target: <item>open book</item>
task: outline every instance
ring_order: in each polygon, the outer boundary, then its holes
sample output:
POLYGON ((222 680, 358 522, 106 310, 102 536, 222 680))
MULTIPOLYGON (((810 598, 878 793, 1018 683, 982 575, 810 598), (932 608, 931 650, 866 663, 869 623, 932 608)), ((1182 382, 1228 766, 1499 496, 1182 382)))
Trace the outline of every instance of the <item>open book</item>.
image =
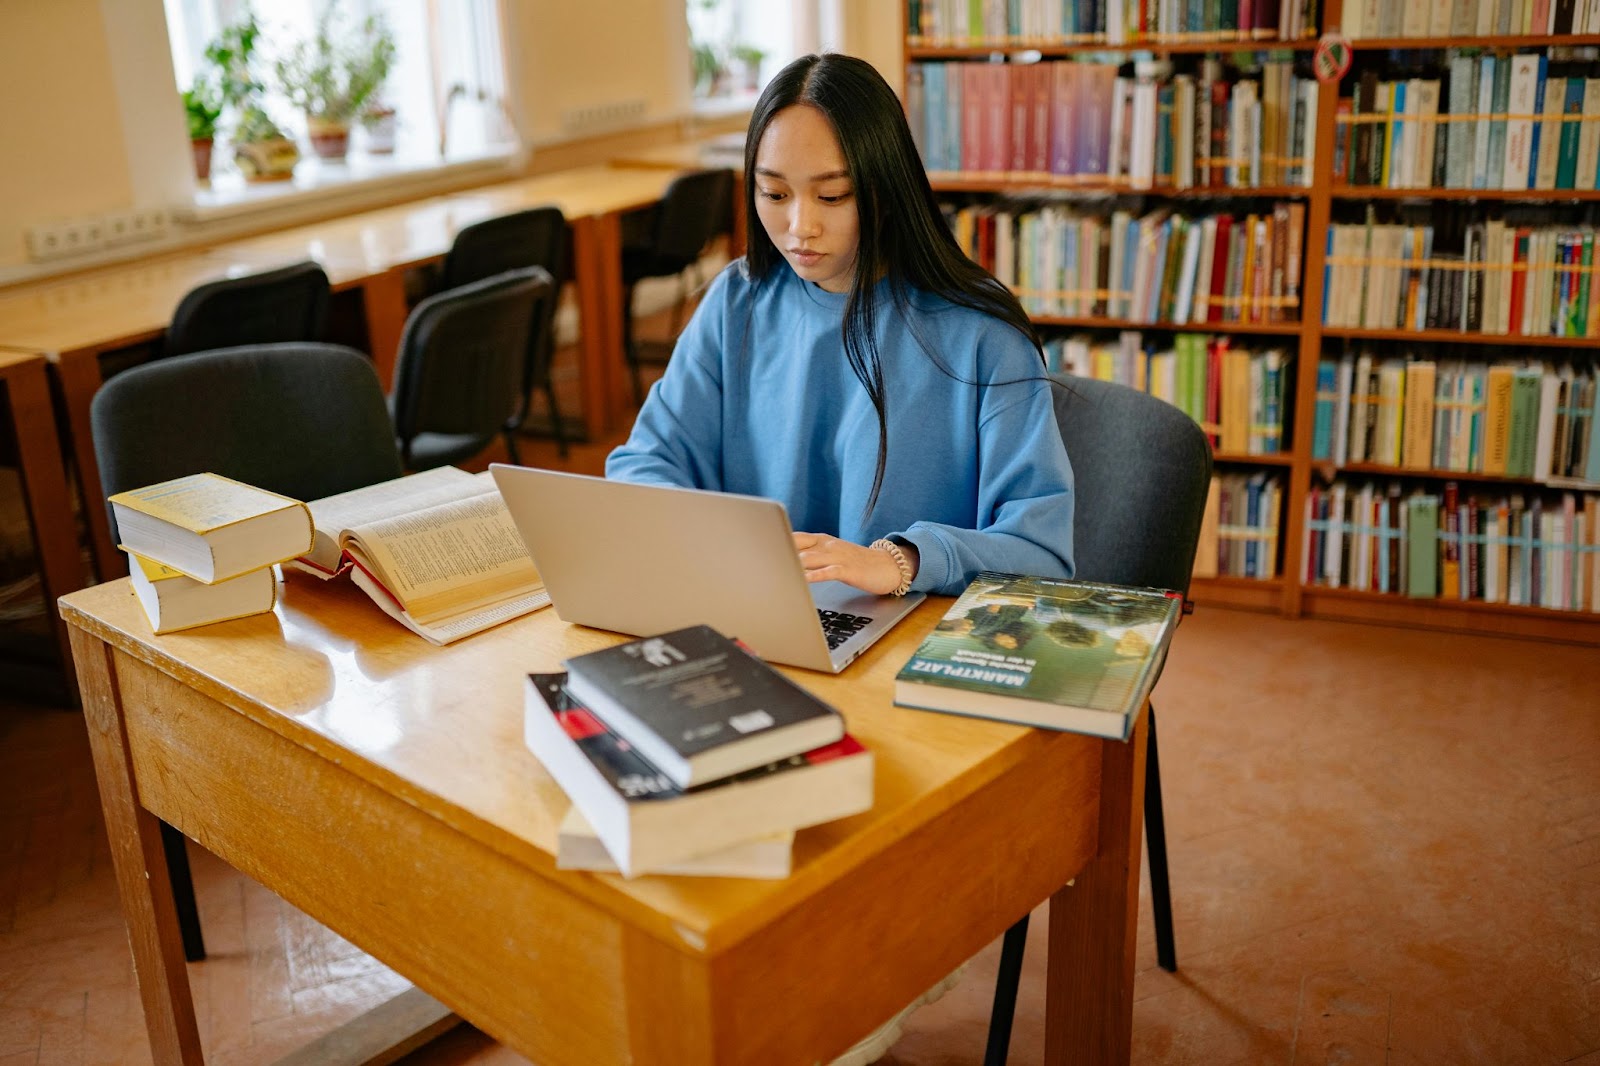
POLYGON ((446 644, 549 605, 549 597, 492 478, 487 473, 475 475, 453 468, 437 468, 309 503, 315 532, 311 551, 287 565, 327 580, 349 570, 352 580, 392 617, 435 644, 446 644))

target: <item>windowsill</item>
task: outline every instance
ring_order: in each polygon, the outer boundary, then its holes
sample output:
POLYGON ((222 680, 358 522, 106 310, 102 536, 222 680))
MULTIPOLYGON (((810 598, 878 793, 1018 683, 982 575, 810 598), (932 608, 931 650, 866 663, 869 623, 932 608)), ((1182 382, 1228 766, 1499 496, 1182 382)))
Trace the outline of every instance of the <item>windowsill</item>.
POLYGON ((698 119, 716 119, 751 113, 760 94, 758 90, 752 90, 707 97, 694 97, 692 104, 693 115, 698 119))
POLYGON ((309 154, 296 165, 292 179, 274 182, 248 183, 235 174, 220 176, 216 185, 201 187, 196 192, 192 205, 179 205, 173 215, 186 222, 207 223, 279 208, 307 206, 325 200, 360 196, 381 189, 387 192, 415 185, 426 185, 442 179, 463 180, 481 172, 485 180, 515 172, 520 149, 510 144, 487 149, 476 155, 446 160, 376 156, 353 152, 344 163, 329 163, 309 154))

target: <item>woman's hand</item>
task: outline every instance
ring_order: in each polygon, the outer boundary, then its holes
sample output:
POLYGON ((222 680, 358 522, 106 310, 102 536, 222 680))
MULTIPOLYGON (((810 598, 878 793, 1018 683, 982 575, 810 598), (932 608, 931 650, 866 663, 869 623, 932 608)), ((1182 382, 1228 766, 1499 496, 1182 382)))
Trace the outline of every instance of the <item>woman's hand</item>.
MULTIPOLYGON (((795 532, 792 537, 809 582, 836 580, 873 594, 887 595, 900 586, 902 578, 900 569, 894 558, 886 551, 862 546, 827 535, 795 532)), ((900 544, 915 578, 919 563, 919 555, 914 545, 900 544)))

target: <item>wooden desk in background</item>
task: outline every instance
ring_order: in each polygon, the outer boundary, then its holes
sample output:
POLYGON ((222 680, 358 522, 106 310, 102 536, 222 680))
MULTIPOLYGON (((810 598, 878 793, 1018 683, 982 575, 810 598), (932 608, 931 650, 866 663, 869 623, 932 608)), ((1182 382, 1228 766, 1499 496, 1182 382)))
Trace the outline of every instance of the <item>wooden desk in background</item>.
POLYGON ((575 284, 580 308, 582 412, 590 433, 603 433, 617 426, 629 402, 621 351, 620 215, 656 202, 675 174, 669 170, 638 170, 597 166, 545 175, 297 227, 204 250, 175 254, 0 292, 0 344, 43 353, 50 362, 63 394, 71 452, 78 471, 96 573, 103 579, 126 574, 126 562, 112 541, 91 440, 90 404, 103 379, 99 359, 103 353, 161 339, 178 302, 192 288, 207 281, 313 259, 322 264, 335 291, 359 289, 371 353, 386 389, 391 384, 395 357, 405 321, 404 270, 443 258, 460 228, 484 218, 542 204, 561 206, 573 231, 575 284))
MULTIPOLYGON (((850 731, 876 754, 876 802, 871 812, 799 833, 794 874, 783 881, 605 876, 555 870, 551 851, 566 799, 522 743, 523 674, 620 639, 541 612, 440 650, 384 618, 354 587, 289 578, 275 613, 157 639, 123 580, 63 599, 148 1030, 158 1063, 197 1063, 203 1060, 156 818, 163 819, 391 967, 493 1037, 544 1066, 814 1063, 832 1058, 1050 897, 1047 1061, 1129 1061, 1143 787, 1144 718, 1129 745, 891 707, 891 678, 949 602, 931 600, 840 677, 785 671, 846 713, 850 731)), ((320 1063, 351 1043, 347 1026, 310 1053, 320 1063)))
POLYGON ((56 598, 83 587, 85 583, 76 528, 47 373, 47 361, 41 352, 0 349, 0 374, 15 433, 15 445, 25 507, 29 520, 39 567, 45 608, 60 643, 63 666, 71 662, 65 625, 56 612, 56 598))

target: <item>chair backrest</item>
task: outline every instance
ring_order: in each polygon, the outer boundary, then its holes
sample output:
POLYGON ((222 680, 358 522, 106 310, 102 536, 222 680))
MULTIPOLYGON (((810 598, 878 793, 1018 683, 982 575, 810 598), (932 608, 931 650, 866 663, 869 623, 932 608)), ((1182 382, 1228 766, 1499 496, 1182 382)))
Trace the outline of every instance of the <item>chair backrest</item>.
MULTIPOLYGON (((558 288, 567 274, 568 227, 563 212, 556 206, 542 206, 474 223, 458 232, 444 261, 441 276, 441 289, 455 288, 508 271, 528 267, 543 267, 558 288)), ((546 379, 554 349, 554 326, 558 300, 552 299, 541 301, 530 328, 523 374, 522 400, 546 379)), ((520 422, 520 409, 514 419, 520 422)))
POLYGON ((725 227, 733 192, 733 174, 730 169, 694 171, 680 175, 670 183, 657 210, 651 251, 662 260, 678 262, 680 271, 696 260, 714 235, 725 227))
POLYGON ((174 311, 163 352, 167 356, 239 346, 287 342, 315 342, 322 338, 330 300, 330 281, 320 265, 310 260, 265 272, 205 283, 188 292, 174 311))
POLYGON ((485 444, 503 429, 511 417, 520 409, 527 335, 534 318, 543 313, 541 302, 554 302, 554 282, 543 268, 531 267, 512 271, 433 295, 417 305, 408 318, 400 342, 393 399, 394 424, 404 458, 409 466, 413 440, 420 432, 479 436, 485 444))
POLYGON ((1053 388, 1056 415, 1075 478, 1074 543, 1077 575, 1080 579, 1188 591, 1212 470, 1212 449, 1202 429, 1181 410, 1153 396, 1122 385, 1060 374, 1056 379, 1066 387, 1053 388))
POLYGON ((92 439, 106 495, 206 470, 306 501, 398 477, 402 471, 380 382, 368 356, 338 345, 298 343, 237 347, 145 363, 111 378, 94 396, 91 407, 92 439))

